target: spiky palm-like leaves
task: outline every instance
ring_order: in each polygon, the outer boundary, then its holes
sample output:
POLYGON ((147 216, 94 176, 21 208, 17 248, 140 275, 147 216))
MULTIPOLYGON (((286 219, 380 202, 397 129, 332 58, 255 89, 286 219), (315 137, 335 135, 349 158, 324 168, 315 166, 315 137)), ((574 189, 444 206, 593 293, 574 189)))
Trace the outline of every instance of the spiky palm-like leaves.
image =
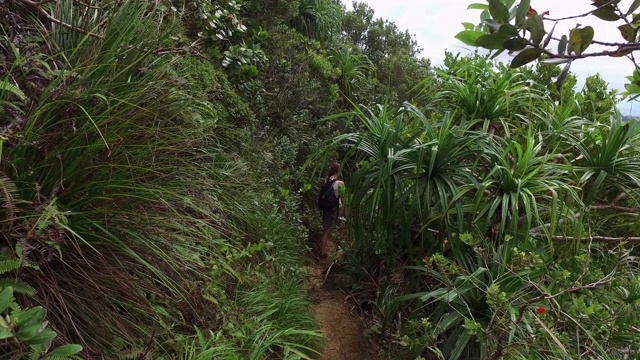
POLYGON ((508 120, 511 115, 519 113, 532 97, 536 96, 525 84, 525 80, 516 74, 506 73, 501 76, 482 81, 480 74, 473 75, 470 79, 461 79, 453 77, 445 79, 445 90, 441 96, 448 104, 452 104, 469 122, 477 119, 502 124, 506 133, 516 124, 508 124, 508 120))
POLYGON ((340 86, 346 102, 346 99, 350 98, 352 94, 354 85, 359 81, 363 79, 375 69, 373 65, 366 55, 356 53, 349 47, 343 47, 343 48, 335 50, 331 58, 340 71, 340 86))
POLYGON ((542 153, 544 143, 536 141, 536 136, 531 132, 523 139, 527 142, 522 145, 512 140, 505 140, 498 143, 493 148, 487 148, 485 155, 488 160, 487 167, 480 191, 476 193, 474 212, 476 214, 475 221, 480 221, 490 228, 491 236, 503 238, 506 232, 519 241, 526 240, 533 224, 540 224, 542 219, 550 219, 553 224, 569 209, 563 203, 574 204, 580 203, 576 191, 562 178, 565 174, 563 170, 551 162, 553 155, 542 153))
POLYGON ((610 126, 599 125, 589 128, 582 134, 569 134, 568 139, 578 152, 577 156, 573 163, 573 170, 580 175, 579 183, 584 189, 584 200, 587 205, 591 204, 598 194, 613 188, 623 192, 627 189, 640 187, 640 164, 638 160, 638 146, 640 142, 640 124, 635 119, 624 123, 619 114, 611 117, 610 126))
POLYGON ((426 118, 423 113, 408 103, 400 109, 396 111, 382 105, 377 109, 358 108, 354 113, 358 124, 364 131, 338 136, 333 141, 333 146, 340 144, 353 144, 358 169, 350 180, 354 187, 350 189, 349 207, 360 244, 370 251, 375 250, 393 258, 411 253, 419 254, 425 251, 425 246, 439 246, 433 240, 436 233, 441 241, 462 222, 464 210, 458 200, 474 188, 475 178, 465 169, 476 160, 485 137, 481 134, 470 134, 464 126, 454 126, 452 117, 448 115, 436 120, 426 118), (373 228, 373 241, 368 239, 373 228))

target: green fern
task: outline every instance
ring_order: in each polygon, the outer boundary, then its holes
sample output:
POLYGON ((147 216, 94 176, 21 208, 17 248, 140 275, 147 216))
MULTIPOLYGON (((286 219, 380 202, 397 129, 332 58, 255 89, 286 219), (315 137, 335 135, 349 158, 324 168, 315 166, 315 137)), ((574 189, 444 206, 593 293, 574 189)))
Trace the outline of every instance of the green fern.
MULTIPOLYGON (((16 293, 32 296, 36 294, 35 288, 20 280, 5 277, 0 279, 0 289, 2 289, 10 286, 14 289, 16 293)), ((22 265, 22 257, 20 256, 16 259, 6 259, 0 260, 0 276, 1 276, 15 270, 19 269, 22 265)), ((16 245, 16 249, 19 256, 21 253, 19 245, 16 245)))
POLYGON ((36 289, 24 282, 19 280, 4 278, 0 278, 0 289, 8 287, 13 287, 16 293, 25 294, 23 295, 32 296, 36 294, 36 289))
POLYGON ((21 264, 21 260, 19 259, 8 259, 6 260, 0 260, 0 275, 4 274, 17 269, 19 268, 21 264))
MULTIPOLYGON (((0 206, 5 209, 7 215, 7 219, 0 219, 0 223, 10 224, 16 219, 16 215, 18 212, 17 204, 18 192, 17 188, 14 182, 4 174, 0 172, 0 206)), ((2 153, 1 145, 0 148, 0 157, 2 153)), ((0 140, 0 145, 2 144, 1 138, 0 140)), ((5 227, 8 225, 4 225, 5 227)), ((0 270, 0 274, 2 273, 0 270)))
POLYGON ((4 91, 10 92, 17 96, 22 100, 26 100, 26 97, 24 93, 16 86, 9 83, 5 81, 0 81, 0 95, 2 95, 4 91))

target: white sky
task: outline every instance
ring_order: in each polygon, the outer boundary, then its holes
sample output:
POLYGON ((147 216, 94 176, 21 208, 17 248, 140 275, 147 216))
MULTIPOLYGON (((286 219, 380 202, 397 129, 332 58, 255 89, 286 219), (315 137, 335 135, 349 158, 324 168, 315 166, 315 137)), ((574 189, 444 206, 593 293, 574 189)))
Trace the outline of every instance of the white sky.
MULTIPOLYGON (((415 37, 419 45, 423 50, 422 55, 430 60, 435 65, 442 65, 445 49, 454 52, 471 53, 475 51, 453 37, 464 29, 461 22, 479 23, 480 10, 466 10, 470 3, 488 3, 484 0, 357 0, 368 4, 375 12, 374 18, 382 18, 395 23, 401 31, 406 30, 415 37)), ((586 77, 598 73, 609 83, 609 87, 622 91, 627 80, 625 76, 631 75, 634 67, 631 61, 626 58, 598 57, 574 61, 570 70, 578 77, 578 86, 581 87, 586 77)), ((616 26, 623 24, 622 20, 615 22, 607 22, 592 16, 568 20, 558 23, 553 35, 558 37, 569 32, 578 22, 581 26, 592 25, 595 30, 594 40, 616 42, 624 42, 616 26)), ((589 0, 531 0, 531 6, 539 12, 550 11, 548 18, 555 19, 585 13, 594 9, 589 0)), ((640 102, 620 103, 619 108, 623 114, 640 113, 640 102)), ((620 5, 621 9, 627 10, 633 0, 621 0, 620 5)), ((550 21, 545 21, 545 29, 550 30, 554 23, 550 21)), ((598 47, 592 44, 586 52, 599 51, 598 47)), ((500 55, 499 60, 508 62, 510 58, 506 55, 500 55)), ((351 0, 343 0, 349 10, 351 9, 351 0)))

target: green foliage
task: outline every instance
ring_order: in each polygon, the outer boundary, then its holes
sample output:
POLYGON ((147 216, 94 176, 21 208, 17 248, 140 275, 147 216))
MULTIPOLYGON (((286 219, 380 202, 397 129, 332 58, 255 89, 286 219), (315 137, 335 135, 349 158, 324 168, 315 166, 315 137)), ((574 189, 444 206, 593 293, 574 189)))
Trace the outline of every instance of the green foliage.
MULTIPOLYGON (((46 309, 48 325, 59 335, 52 341, 47 357, 70 357, 81 349, 75 345, 56 346, 71 342, 82 344, 82 356, 120 357, 257 359, 272 358, 310 359, 316 356, 321 343, 302 285, 301 255, 307 235, 305 212, 299 208, 298 184, 291 174, 317 141, 343 128, 344 123, 316 121, 340 108, 339 70, 330 62, 327 49, 339 46, 310 40, 332 41, 343 9, 335 2, 246 1, 241 4, 194 1, 160 3, 66 1, 40 4, 28 9, 9 3, 16 16, 0 11, 3 31, 7 32, 0 49, 3 74, 11 74, 0 80, 3 117, 0 219, 4 236, 0 248, 1 284, 34 296, 17 297, 23 307, 42 317, 46 309), (300 14, 307 23, 306 37, 284 26, 300 14), (39 22, 45 16, 27 18, 29 11, 44 12, 56 20, 39 22)), ((412 58, 404 56, 394 66, 399 75, 412 58)), ((372 81, 370 91, 380 84, 372 81)))
MULTIPOLYGON (((8 286, 6 283, 0 282, 0 348, 4 354, 17 358, 28 358, 32 359, 47 358, 53 359, 58 358, 64 359, 77 358, 73 355, 82 351, 82 346, 75 344, 62 345, 50 350, 51 341, 56 338, 57 333, 47 326, 46 315, 46 309, 40 306, 24 309, 19 306, 13 292, 17 292, 33 296, 36 290, 18 280, 14 281, 17 286, 15 290, 12 286, 8 286)), ((16 270, 22 265, 22 258, 13 260, 0 260, 0 275, 16 270)))
POLYGON ((351 48, 347 47, 340 49, 336 49, 330 59, 333 61, 340 72, 340 86, 345 99, 345 101, 351 97, 353 85, 354 85, 360 80, 364 79, 369 73, 373 73, 375 69, 367 57, 363 54, 353 54, 351 48))
POLYGON ((613 187, 624 193, 629 188, 637 188, 640 184, 640 177, 636 169, 636 162, 638 150, 639 130, 638 122, 634 120, 624 123, 618 115, 611 118, 610 126, 594 125, 591 131, 585 133, 581 136, 573 136, 569 138, 582 159, 576 162, 573 167, 576 175, 580 176, 579 182, 584 192, 584 201, 588 206, 596 199, 598 193, 603 194, 607 197, 613 196, 611 192, 604 190, 608 187, 613 187))
POLYGON ((376 70, 373 79, 368 79, 361 90, 354 94, 355 102, 372 106, 377 103, 389 102, 394 105, 400 106, 403 102, 411 99, 410 90, 415 86, 415 82, 430 76, 430 61, 417 57, 421 50, 416 41, 407 31, 400 31, 394 23, 380 18, 374 19, 374 11, 367 4, 354 2, 352 10, 345 13, 343 20, 343 39, 347 46, 354 46, 367 57, 376 70), (381 97, 378 102, 372 100, 381 97))
MULTIPOLYGON (((302 284, 306 274, 300 263, 311 222, 298 190, 313 188, 297 180, 297 167, 316 149, 317 158, 344 156, 349 235, 344 246, 346 267, 378 286, 370 303, 382 320, 380 334, 408 347, 408 355, 448 358, 556 358, 572 355, 619 357, 637 337, 638 276, 634 257, 620 248, 583 245, 586 241, 616 236, 618 243, 638 230, 637 124, 609 116, 617 99, 599 76, 588 80, 580 94, 573 93, 573 75, 552 65, 512 70, 485 57, 462 58, 448 55, 444 67, 433 73, 413 38, 388 21, 373 18, 373 10, 363 3, 347 13, 334 1, 247 1, 241 3, 190 1, 159 4, 124 2, 49 2, 28 10, 43 11, 59 21, 25 23, 23 7, 7 4, 17 15, 2 16, 1 61, 0 98, 3 120, 0 185, 0 223, 4 235, 0 249, 0 287, 32 296, 12 296, 3 320, 31 311, 33 324, 11 328, 12 340, 52 340, 48 357, 70 357, 81 351, 106 357, 176 359, 314 359, 321 345, 302 284), (351 114, 327 115, 346 110, 340 92, 359 105, 351 114), (548 85, 555 77, 565 79, 561 88, 548 85)), ((472 6, 486 10, 484 26, 469 25, 462 38, 489 48, 518 51, 516 65, 544 57, 548 59, 544 16, 527 13, 528 1, 493 1, 472 6)), ((559 43, 574 54, 590 51, 590 29, 579 26, 559 43)), ((620 31, 631 42, 628 27, 620 31)))
POLYGON ((490 224, 498 234, 509 234, 516 237, 516 243, 526 239, 533 224, 540 223, 540 214, 552 214, 556 217, 562 216, 562 207, 559 203, 559 198, 566 202, 579 202, 577 194, 563 180, 563 173, 562 168, 556 167, 550 163, 548 155, 541 154, 544 145, 540 142, 536 143, 534 135, 530 133, 525 138, 526 143, 522 145, 505 139, 505 145, 496 148, 496 150, 486 149, 489 172, 485 175, 484 180, 476 195, 475 222, 481 221, 486 217, 486 223, 490 224))
MULTIPOLYGON (((441 90, 437 95, 421 90, 421 97, 432 96, 431 104, 440 108, 448 109, 452 107, 469 121, 481 120, 484 127, 507 137, 514 131, 522 131, 519 122, 513 121, 514 115, 529 116, 533 110, 533 104, 536 99, 543 99, 544 91, 535 86, 530 86, 531 81, 521 74, 508 70, 502 65, 493 63, 488 57, 476 54, 472 57, 464 57, 447 53, 445 59, 443 68, 438 70, 441 90)), ((541 105, 545 101, 538 101, 541 105)), ((425 84, 430 85, 430 81, 425 84)))
MULTIPOLYGON (((328 57, 318 42, 310 41, 291 29, 282 26, 271 30, 269 42, 265 50, 269 57, 270 61, 263 69, 256 79, 257 86, 263 90, 251 96, 256 115, 277 132, 293 135, 292 138, 314 136, 314 130, 304 131, 303 129, 316 127, 311 123, 335 111, 337 107, 336 102, 339 98, 338 87, 336 83, 337 71, 329 69, 328 57)), ((299 144, 309 143, 300 138, 299 144)))
POLYGON ((58 358, 65 359, 78 358, 74 355, 83 350, 81 346, 73 344, 60 346, 51 350, 44 350, 57 335, 54 331, 47 327, 47 323, 45 322, 46 310, 40 306, 35 307, 23 310, 16 304, 12 286, 0 289, 0 347, 3 351, 4 355, 8 355, 18 359, 22 357, 32 359, 49 358, 53 359, 58 358))
POLYGON ((457 218, 448 216, 450 212, 458 215, 460 221, 463 214, 456 200, 471 189, 457 184, 472 184, 476 181, 465 171, 462 165, 468 157, 472 157, 483 142, 481 137, 468 135, 466 125, 457 126, 453 124, 451 116, 447 115, 440 119, 429 119, 415 107, 406 103, 403 108, 397 110, 381 106, 376 112, 372 109, 356 109, 353 114, 363 131, 337 136, 322 151, 339 146, 354 147, 356 168, 351 181, 357 184, 348 199, 356 231, 356 253, 369 254, 373 251, 382 255, 389 261, 403 254, 413 257, 420 256, 431 241, 430 247, 438 247, 433 238, 432 226, 452 231, 457 218), (416 229, 415 223, 422 224, 416 229))
MULTIPOLYGON (((247 26, 243 24, 241 14, 243 3, 232 1, 217 3, 198 1, 186 1, 177 8, 172 8, 185 27, 187 32, 193 36, 197 36, 199 39, 184 47, 192 54, 200 54, 200 48, 213 58, 217 59, 233 81, 246 82, 257 74, 259 65, 263 64, 266 60, 265 54, 260 44, 268 38, 269 34, 260 27, 249 34, 247 26)), ((179 42, 185 41, 177 36, 179 42)))
POLYGON ((249 27, 255 26, 253 27, 264 26, 269 32, 273 28, 289 22, 300 14, 300 1, 280 0, 250 0, 243 3, 242 11, 242 15, 247 19, 249 27))
MULTIPOLYGON (((291 193, 279 196, 255 192, 256 188, 246 198, 238 196, 234 216, 239 220, 234 223, 246 234, 249 245, 241 252, 228 251, 228 257, 233 259, 233 269, 239 269, 250 261, 252 267, 244 269, 243 280, 230 295, 211 283, 205 297, 219 309, 221 327, 204 332, 197 328, 194 336, 182 336, 174 343, 175 352, 164 358, 194 359, 262 359, 271 357, 286 359, 313 359, 321 344, 321 335, 314 330, 317 326, 309 310, 309 299, 304 295, 303 282, 307 275, 300 266, 300 257, 305 244, 301 241, 306 235, 306 230, 301 224, 297 199, 291 193)), ((211 273, 221 274, 220 270, 211 269, 211 273)), ((200 324, 204 329, 208 324, 200 324)))
POLYGON ((202 126, 219 127, 226 127, 233 125, 249 124, 254 122, 254 115, 248 106, 233 88, 223 71, 210 62, 203 59, 191 57, 177 59, 172 65, 175 73, 176 80, 183 90, 190 96, 194 111, 192 116, 196 123, 202 126))
MULTIPOLYGON (((224 97, 229 106, 216 115, 225 124, 250 113, 229 88, 225 77, 216 73, 205 80, 218 79, 197 92, 190 92, 190 81, 199 86, 194 73, 186 78, 176 72, 170 56, 159 58, 152 53, 161 45, 160 23, 153 9, 136 3, 110 4, 97 8, 93 24, 86 24, 97 36, 74 32, 71 38, 59 33, 59 39, 66 41, 59 55, 64 61, 43 94, 35 98, 27 121, 17 124, 19 135, 6 141, 2 164, 6 175, 15 186, 7 203, 17 208, 16 215, 3 216, 7 247, 21 249, 23 261, 28 267, 21 269, 38 293, 24 304, 48 303, 48 320, 61 336, 57 343, 72 339, 89 351, 109 356, 161 349, 162 343, 173 337, 176 330, 196 317, 216 328, 215 312, 198 311, 209 306, 198 294, 198 287, 211 281, 206 270, 212 263, 222 270, 214 275, 219 279, 233 279, 242 276, 230 266, 226 256, 242 253, 241 233, 236 230, 224 231, 222 223, 228 205, 217 200, 225 184, 236 184, 225 191, 232 195, 240 182, 231 180, 238 165, 226 158, 216 133, 215 107, 210 103, 224 97), (186 81, 185 91, 176 86, 181 81, 186 81)), ((67 5, 68 16, 88 10, 81 4, 67 5)))
POLYGON ((213 5, 204 3, 192 3, 200 6, 198 13, 195 17, 205 19, 208 24, 207 28, 200 36, 206 45, 212 45, 218 42, 230 41, 234 35, 240 34, 246 32, 246 26, 241 23, 238 19, 238 14, 242 5, 233 0, 227 2, 222 6, 218 4, 213 5), (209 6, 213 6, 210 12, 205 8, 209 6))
POLYGON ((585 78, 585 83, 583 89, 575 95, 581 111, 581 116, 594 122, 607 122, 614 111, 615 104, 618 102, 617 90, 611 90, 607 89, 607 84, 599 74, 585 78))
POLYGON ((574 94, 570 88, 555 89, 535 81, 551 76, 551 67, 544 68, 545 73, 525 77, 531 70, 514 71, 485 57, 462 58, 449 55, 434 81, 427 79, 417 86, 425 112, 407 104, 401 108, 382 106, 376 111, 358 106, 348 117, 353 133, 338 135, 319 150, 319 158, 337 150, 346 153, 343 163, 353 163, 352 175, 347 180, 348 225, 352 240, 345 250, 346 268, 360 283, 352 285, 358 293, 367 294, 363 278, 373 283, 377 295, 365 300, 377 305, 381 339, 392 338, 403 350, 388 344, 390 353, 413 358, 433 356, 444 359, 496 358, 570 358, 579 353, 595 357, 616 358, 624 351, 637 351, 628 347, 635 318, 622 298, 634 291, 637 274, 632 264, 636 259, 622 246, 608 252, 589 240, 624 244, 626 237, 637 229, 638 186, 633 163, 637 150, 636 121, 623 122, 618 114, 608 116, 614 99, 607 97, 606 84, 596 78, 582 92, 593 96, 574 94), (604 113, 595 115, 600 119, 609 116, 609 123, 582 118, 580 104, 588 103, 587 98, 602 102, 604 113), (607 329, 615 328, 624 317, 624 335, 617 340, 597 323, 608 323, 607 329), (424 274, 406 273, 407 266, 424 274), (609 290, 618 283, 626 290, 609 290))
POLYGON ((340 32, 341 20, 343 13, 341 6, 334 0, 299 0, 298 15, 291 20, 291 24, 293 28, 305 35, 323 42, 330 40, 340 32))
MULTIPOLYGON (((633 52, 638 43, 636 35, 640 20, 634 12, 639 7, 636 1, 628 9, 621 6, 620 1, 591 1, 595 9, 582 14, 576 14, 557 20, 549 18, 549 10, 540 13, 530 6, 530 0, 513 1, 509 0, 488 0, 488 5, 479 3, 470 5, 468 9, 477 9, 482 11, 480 16, 481 22, 477 27, 472 24, 465 24, 465 30, 458 33, 456 38, 468 45, 496 51, 495 56, 506 50, 516 53, 509 66, 517 68, 536 60, 557 64, 566 63, 565 71, 557 76, 557 88, 561 87, 573 60, 596 56, 624 57, 633 52), (619 42, 599 43, 607 49, 599 52, 586 52, 590 45, 594 42, 595 32, 593 27, 577 24, 562 36, 553 35, 558 23, 571 19, 591 17, 591 15, 608 22, 622 20, 626 23, 617 27, 622 38, 619 42), (551 50, 549 46, 552 40, 557 41, 557 50, 551 50), (544 27, 549 22, 553 22, 552 26, 544 27)), ((626 86, 627 90, 623 95, 636 97, 639 89, 635 84, 633 77, 628 77, 630 81, 626 86)))
POLYGON ((542 62, 538 62, 533 66, 527 66, 521 67, 513 71, 523 74, 525 79, 527 79, 527 86, 533 87, 537 91, 541 91, 547 94, 551 99, 559 101, 562 104, 569 104, 575 99, 575 93, 574 89, 577 83, 577 78, 566 69, 562 70, 559 66, 542 62), (560 88, 554 83, 554 79, 564 75, 564 79, 560 88))
POLYGON ((495 249, 485 241, 471 240, 475 245, 473 253, 459 258, 461 266, 456 266, 454 271, 447 271, 449 262, 437 254, 425 260, 422 266, 410 267, 427 278, 431 277, 437 280, 430 291, 412 294, 399 299, 403 301, 420 300, 411 318, 421 319, 421 325, 415 324, 406 332, 405 343, 412 351, 414 357, 433 350, 428 349, 429 344, 436 345, 446 359, 469 358, 574 358, 569 354, 588 353, 605 358, 615 358, 631 344, 626 339, 633 331, 629 326, 637 317, 629 311, 635 299, 628 290, 611 291, 619 280, 634 288, 636 272, 627 261, 632 260, 624 250, 607 253, 595 248, 575 258, 566 258, 553 264, 548 252, 543 249, 533 252, 510 247, 510 243, 495 249), (619 330, 626 335, 611 336, 619 330), (417 335, 410 333, 414 328, 418 330, 417 335))

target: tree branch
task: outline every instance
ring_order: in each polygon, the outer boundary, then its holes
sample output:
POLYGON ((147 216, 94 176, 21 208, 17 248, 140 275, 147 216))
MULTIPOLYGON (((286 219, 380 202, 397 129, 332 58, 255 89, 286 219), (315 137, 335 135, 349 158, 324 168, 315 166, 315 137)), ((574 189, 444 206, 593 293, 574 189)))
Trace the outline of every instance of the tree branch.
POLYGON ((560 56, 547 51, 544 52, 551 57, 549 58, 570 59, 579 59, 591 57, 606 56, 620 56, 627 55, 629 50, 632 51, 640 50, 640 43, 634 43, 630 44, 621 45, 618 49, 612 51, 606 50, 599 52, 589 53, 585 53, 578 55, 564 55, 560 56))
POLYGON ((578 15, 571 16, 557 19, 547 18, 545 18, 545 20, 556 21, 556 22, 573 19, 579 18, 586 17, 593 14, 595 12, 609 5, 614 3, 615 0, 611 0, 607 2, 588 12, 578 15))

